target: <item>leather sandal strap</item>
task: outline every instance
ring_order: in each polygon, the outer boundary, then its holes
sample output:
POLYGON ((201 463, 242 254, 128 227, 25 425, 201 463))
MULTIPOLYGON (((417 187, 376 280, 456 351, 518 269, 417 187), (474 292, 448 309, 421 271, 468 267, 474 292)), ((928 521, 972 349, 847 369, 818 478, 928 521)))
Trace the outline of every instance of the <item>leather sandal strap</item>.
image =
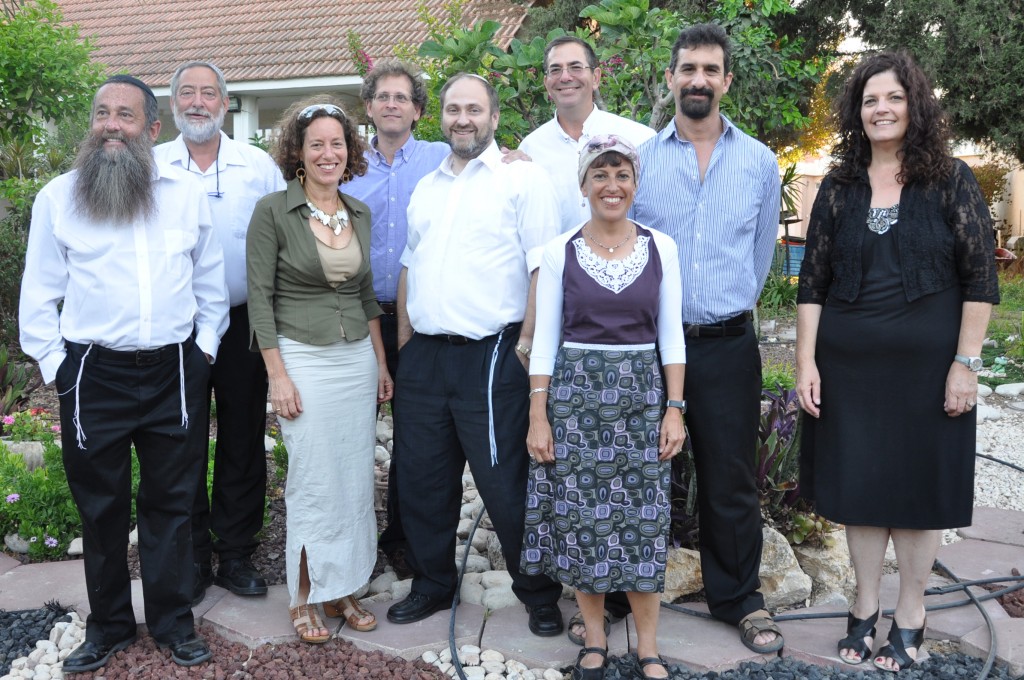
POLYGON ((600 655, 603 658, 607 658, 608 651, 606 648, 588 647, 584 647, 579 654, 581 658, 586 655, 591 653, 600 655))
POLYGON ((659 665, 663 667, 667 670, 669 665, 660 657, 647 657, 639 659, 638 662, 641 667, 648 665, 659 665))

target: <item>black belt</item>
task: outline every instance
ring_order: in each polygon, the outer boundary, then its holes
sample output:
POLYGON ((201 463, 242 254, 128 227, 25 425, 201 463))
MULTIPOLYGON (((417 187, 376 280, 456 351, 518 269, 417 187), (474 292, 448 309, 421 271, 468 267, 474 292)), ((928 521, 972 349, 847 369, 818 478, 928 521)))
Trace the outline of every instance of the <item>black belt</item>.
POLYGON ((752 312, 746 311, 734 317, 714 324, 684 324, 684 332, 687 337, 716 337, 739 336, 745 334, 746 329, 745 326, 746 322, 752 319, 752 312))
POLYGON ((480 338, 472 338, 460 335, 448 334, 427 335, 426 337, 437 339, 453 345, 465 345, 473 343, 486 342, 497 338, 499 334, 514 330, 518 330, 521 326, 521 322, 516 322, 506 326, 498 333, 480 338))
POLYGON ((384 313, 384 314, 394 316, 397 312, 397 304, 394 302, 377 302, 384 313))
MULTIPOLYGON (((150 366, 172 360, 177 361, 179 344, 171 344, 152 349, 120 351, 107 348, 94 344, 89 352, 93 356, 102 361, 113 363, 128 364, 139 366, 150 366)), ((74 348, 80 353, 84 354, 89 345, 67 341, 67 345, 74 348)), ((180 344, 183 353, 187 353, 192 348, 194 339, 190 337, 180 344)))

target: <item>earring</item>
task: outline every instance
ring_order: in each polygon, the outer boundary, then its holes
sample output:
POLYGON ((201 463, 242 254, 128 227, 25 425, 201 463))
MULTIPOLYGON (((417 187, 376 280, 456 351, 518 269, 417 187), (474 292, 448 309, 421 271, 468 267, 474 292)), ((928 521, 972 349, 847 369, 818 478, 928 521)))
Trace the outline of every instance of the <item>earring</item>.
POLYGON ((341 183, 346 183, 353 179, 353 176, 350 170, 346 167, 343 172, 341 179, 341 183))
POLYGON ((304 184, 306 175, 304 168, 300 166, 295 171, 295 177, 299 180, 300 186, 304 188, 304 184))

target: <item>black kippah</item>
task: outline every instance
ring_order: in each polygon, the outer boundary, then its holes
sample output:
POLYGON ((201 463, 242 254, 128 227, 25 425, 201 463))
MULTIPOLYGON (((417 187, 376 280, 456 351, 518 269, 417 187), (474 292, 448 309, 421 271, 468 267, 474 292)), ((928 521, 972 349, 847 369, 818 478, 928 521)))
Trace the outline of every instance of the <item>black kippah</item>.
POLYGON ((156 98, 151 88, 142 81, 130 75, 124 74, 119 74, 110 77, 100 86, 115 83, 129 84, 136 87, 142 91, 147 99, 156 104, 156 98))

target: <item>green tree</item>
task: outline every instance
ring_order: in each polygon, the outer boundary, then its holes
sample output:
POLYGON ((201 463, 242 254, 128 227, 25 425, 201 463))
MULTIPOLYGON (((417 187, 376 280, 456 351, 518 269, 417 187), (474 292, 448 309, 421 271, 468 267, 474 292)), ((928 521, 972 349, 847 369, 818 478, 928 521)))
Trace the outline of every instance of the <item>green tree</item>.
POLYGON ((4 2, 0 29, 0 121, 0 142, 29 139, 40 130, 45 120, 59 121, 89 108, 90 99, 100 78, 101 68, 89 59, 94 48, 91 40, 81 40, 77 26, 62 25, 62 15, 54 0, 32 0, 24 3, 4 2))

